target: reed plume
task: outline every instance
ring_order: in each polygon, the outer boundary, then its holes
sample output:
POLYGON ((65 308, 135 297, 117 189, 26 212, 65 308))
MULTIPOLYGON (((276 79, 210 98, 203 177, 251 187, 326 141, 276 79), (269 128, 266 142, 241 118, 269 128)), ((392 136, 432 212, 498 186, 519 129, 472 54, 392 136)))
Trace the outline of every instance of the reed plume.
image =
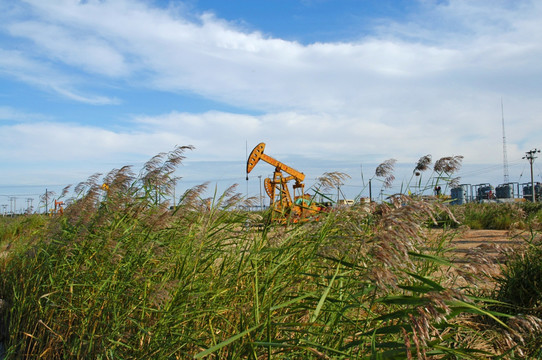
POLYGON ((325 172, 323 175, 317 178, 317 181, 319 185, 318 187, 325 191, 332 189, 335 189, 339 187, 344 184, 344 181, 351 178, 348 174, 341 172, 325 172))
POLYGON ((434 169, 435 172, 440 173, 451 174, 459 170, 462 164, 463 156, 459 155, 457 156, 453 156, 445 157, 441 158, 435 162, 434 169))
POLYGON ((432 156, 429 154, 420 158, 417 163, 413 171, 414 172, 422 172, 428 169, 432 162, 432 156))
POLYGON ((395 159, 389 159, 378 165, 378 166, 375 171, 375 175, 378 177, 384 177, 384 187, 389 189, 392 185, 395 178, 394 173, 393 175, 394 168, 396 161, 395 159))

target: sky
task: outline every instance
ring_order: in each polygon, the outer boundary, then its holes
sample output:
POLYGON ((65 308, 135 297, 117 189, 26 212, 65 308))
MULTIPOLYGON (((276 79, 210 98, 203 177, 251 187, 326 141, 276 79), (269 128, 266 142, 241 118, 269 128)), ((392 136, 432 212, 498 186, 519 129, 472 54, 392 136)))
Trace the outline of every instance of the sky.
MULTIPOLYGON (((307 187, 325 172, 343 171, 352 177, 343 187, 349 198, 363 192, 377 165, 388 159, 397 159, 396 190, 408 180, 419 157, 430 154, 434 161, 445 156, 463 156, 463 167, 457 174, 463 183, 499 185, 504 179, 504 153, 508 161, 509 181, 530 182, 529 163, 523 158, 527 151, 541 147, 542 83, 542 2, 534 0, 228 0, 0 0, 0 205, 12 206, 13 197, 22 208, 37 194, 84 181, 91 175, 130 165, 137 171, 152 155, 173 150, 176 145, 193 145, 177 175, 182 177, 178 191, 206 182, 219 189, 238 183, 240 191, 252 196, 259 192, 259 176, 269 177, 274 167, 259 163, 245 182, 246 155, 259 143, 265 142, 267 154, 306 174, 307 187)), ((534 162, 534 181, 542 181, 540 160, 534 162)))

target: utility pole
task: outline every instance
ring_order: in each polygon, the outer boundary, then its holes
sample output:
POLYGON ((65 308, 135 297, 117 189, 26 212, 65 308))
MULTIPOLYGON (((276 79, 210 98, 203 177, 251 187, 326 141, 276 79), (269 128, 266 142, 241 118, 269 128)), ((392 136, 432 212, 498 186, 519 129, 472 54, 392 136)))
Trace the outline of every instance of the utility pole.
POLYGON ((530 164, 531 178, 531 183, 532 199, 533 203, 536 201, 534 181, 533 166, 534 161, 537 157, 534 155, 541 152, 536 148, 527 152, 526 151, 526 156, 525 156, 521 159, 526 159, 528 160, 530 164))
POLYGON ((260 175, 258 175, 258 177, 260 180, 260 211, 264 210, 263 209, 262 200, 262 176, 260 175))
MULTIPOLYGON (((249 182, 248 169, 247 167, 246 178, 246 198, 248 201, 249 194, 248 196, 249 190, 249 182)), ((249 157, 248 152, 248 140, 246 140, 246 151, 245 162, 249 163, 248 162, 249 157)))
POLYGON ((10 197, 10 209, 11 217, 13 217, 16 211, 16 197, 10 197))
POLYGON ((504 119, 503 104, 502 97, 501 100, 501 107, 502 123, 503 143, 503 167, 504 179, 504 183, 507 184, 509 183, 509 171, 508 166, 507 149, 505 133, 505 126, 504 119))
POLYGON ((32 213, 33 209, 32 202, 33 204, 33 198, 29 198, 25 199, 27 200, 27 213, 32 213))

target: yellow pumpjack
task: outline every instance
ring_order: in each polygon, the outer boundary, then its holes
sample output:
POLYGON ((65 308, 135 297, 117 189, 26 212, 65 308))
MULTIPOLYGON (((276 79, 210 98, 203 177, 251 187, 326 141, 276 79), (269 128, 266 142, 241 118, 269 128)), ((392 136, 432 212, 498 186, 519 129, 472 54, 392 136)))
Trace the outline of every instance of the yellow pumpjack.
POLYGON ((247 161, 247 179, 249 174, 260 160, 261 160, 275 167, 272 179, 268 178, 264 179, 264 187, 266 192, 270 199, 270 207, 272 210, 272 219, 284 222, 292 221, 297 222, 301 220, 305 220, 317 214, 321 211, 321 207, 312 201, 311 196, 304 193, 304 186, 303 181, 306 175, 264 153, 265 143, 259 143, 252 151, 247 161), (295 181, 293 187, 293 202, 288 186, 288 182, 293 180, 295 181))

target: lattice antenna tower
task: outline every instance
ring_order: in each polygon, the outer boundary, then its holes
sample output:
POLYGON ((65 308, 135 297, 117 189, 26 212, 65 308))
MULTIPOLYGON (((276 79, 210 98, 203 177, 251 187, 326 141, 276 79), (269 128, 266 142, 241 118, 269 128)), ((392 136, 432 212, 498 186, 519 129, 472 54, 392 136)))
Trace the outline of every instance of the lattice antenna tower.
POLYGON ((506 142, 505 129, 504 119, 503 104, 502 97, 501 99, 501 108, 502 124, 503 144, 503 166, 504 182, 505 184, 509 183, 509 171, 508 167, 507 150, 506 142))

